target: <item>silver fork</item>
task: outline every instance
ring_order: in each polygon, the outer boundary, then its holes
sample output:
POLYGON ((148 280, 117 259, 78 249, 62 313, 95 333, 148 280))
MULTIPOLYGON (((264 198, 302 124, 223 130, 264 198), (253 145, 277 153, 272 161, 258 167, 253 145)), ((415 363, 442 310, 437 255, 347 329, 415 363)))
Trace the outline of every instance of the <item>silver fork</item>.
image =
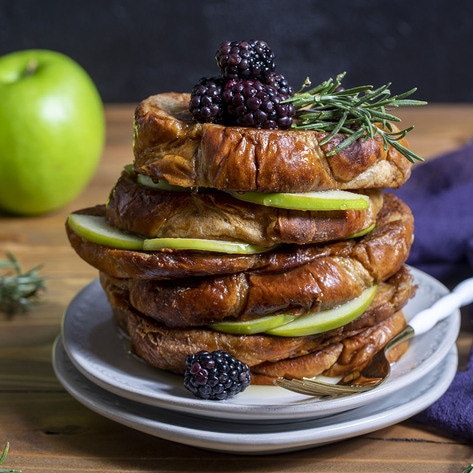
POLYGON ((456 286, 451 292, 437 300, 431 307, 420 312, 412 318, 407 326, 373 357, 369 364, 361 370, 349 374, 337 382, 325 382, 322 377, 295 379, 278 378, 273 384, 289 390, 303 394, 320 397, 339 397, 367 391, 380 386, 390 375, 391 367, 386 355, 391 349, 417 335, 423 334, 432 328, 436 323, 445 318, 457 309, 473 302, 473 278, 468 278, 456 286))

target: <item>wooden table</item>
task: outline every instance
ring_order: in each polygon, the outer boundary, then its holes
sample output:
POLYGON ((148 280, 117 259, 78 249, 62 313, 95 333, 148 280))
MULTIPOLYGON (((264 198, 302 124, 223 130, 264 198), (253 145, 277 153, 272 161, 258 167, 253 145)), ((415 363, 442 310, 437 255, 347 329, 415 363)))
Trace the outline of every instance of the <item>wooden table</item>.
MULTIPOLYGON (((216 453, 175 443, 141 433, 106 419, 85 408, 65 391, 55 377, 51 363, 51 350, 53 342, 60 330, 61 319, 66 306, 76 293, 96 276, 96 271, 80 260, 69 246, 64 230, 64 222, 69 211, 103 202, 125 163, 132 161, 132 120, 133 106, 111 105, 106 107, 108 127, 108 140, 101 164, 93 180, 81 196, 66 208, 53 214, 36 218, 20 218, 0 216, 0 256, 7 250, 15 253, 25 269, 44 263, 42 273, 47 279, 47 291, 33 311, 10 318, 0 313, 0 449, 9 440, 10 453, 4 466, 30 471, 60 472, 71 471, 129 472, 133 471, 174 472, 180 471, 209 472, 257 471, 262 472, 375 472, 410 471, 419 473, 459 472, 473 461, 473 447, 425 429, 409 421, 340 443, 286 454, 255 456, 242 456, 216 453)), ((402 110, 405 125, 416 124, 416 130, 410 134, 410 145, 419 153, 429 158, 462 145, 473 138, 473 105, 431 105, 427 107, 402 110)), ((459 341, 460 363, 464 363, 473 339, 473 328, 464 321, 459 341)))

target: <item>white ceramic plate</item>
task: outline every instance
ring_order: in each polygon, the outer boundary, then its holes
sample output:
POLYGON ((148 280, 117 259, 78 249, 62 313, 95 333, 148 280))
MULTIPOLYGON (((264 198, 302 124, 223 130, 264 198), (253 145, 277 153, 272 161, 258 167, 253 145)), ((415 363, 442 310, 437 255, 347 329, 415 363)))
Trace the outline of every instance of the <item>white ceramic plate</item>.
MULTIPOLYGON (((131 400, 159 407, 202 416, 232 419, 239 422, 265 421, 273 423, 331 415, 372 403, 416 382, 434 368, 445 357, 456 340, 460 325, 460 311, 454 311, 451 316, 437 324, 430 332, 412 340, 409 350, 393 368, 390 378, 379 388, 354 396, 330 400, 323 400, 290 392, 276 386, 251 386, 235 397, 222 402, 197 399, 184 388, 181 377, 151 367, 129 354, 128 340, 121 336, 114 322, 109 304, 99 282, 95 280, 74 298, 64 315, 62 335, 64 346, 69 357, 79 371, 92 382, 113 393, 131 400)), ((441 283, 419 270, 411 269, 418 287, 416 295, 404 309, 407 319, 430 305, 448 291, 441 283)))
POLYGON ((60 336, 55 345, 53 355, 53 365, 58 378, 71 395, 91 410, 119 423, 154 436, 196 447, 228 453, 251 454, 264 454, 285 452, 323 445, 365 434, 400 422, 420 412, 438 399, 448 388, 456 372, 458 359, 455 345, 444 358, 426 377, 400 390, 395 394, 370 403, 362 407, 332 416, 303 421, 269 424, 264 422, 240 423, 227 419, 220 420, 189 415, 187 413, 164 409, 123 398, 101 388, 81 375, 66 355, 60 336))

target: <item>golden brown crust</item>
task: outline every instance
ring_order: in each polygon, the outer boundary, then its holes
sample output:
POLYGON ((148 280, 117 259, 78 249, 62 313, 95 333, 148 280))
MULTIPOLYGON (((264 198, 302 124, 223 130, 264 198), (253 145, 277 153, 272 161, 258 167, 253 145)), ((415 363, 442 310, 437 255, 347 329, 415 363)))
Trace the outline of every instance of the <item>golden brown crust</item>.
POLYGON ((147 318, 131 307, 126 297, 117 297, 112 300, 113 312, 118 323, 131 338, 133 350, 148 363, 161 369, 182 373, 185 368, 184 360, 186 355, 204 349, 211 351, 221 349, 229 352, 249 365, 253 375, 253 382, 265 384, 278 376, 298 377, 303 376, 314 376, 323 372, 333 375, 344 374, 365 363, 391 338, 404 327, 405 321, 400 311, 414 291, 411 277, 405 268, 391 279, 381 285, 375 299, 365 314, 346 326, 322 334, 300 337, 278 337, 262 334, 241 336, 222 333, 200 327, 192 328, 171 328, 147 318))
MULTIPOLYGON (((197 123, 192 120, 187 110, 189 94, 167 93, 152 96, 140 103, 135 111, 134 144, 135 168, 138 172, 158 178, 164 178, 172 184, 188 187, 209 187, 223 190, 273 192, 302 192, 335 189, 397 188, 405 182, 410 175, 412 165, 407 159, 390 146, 386 150, 381 136, 366 140, 359 140, 348 148, 331 156, 326 156, 344 136, 339 136, 322 147, 319 143, 328 135, 321 132, 305 130, 268 130, 197 123)), ((408 146, 404 139, 401 144, 408 146)))
POLYGON ((160 190, 137 184, 135 175, 124 172, 111 192, 106 211, 107 220, 114 227, 151 238, 157 237, 198 238, 237 241, 268 247, 283 243, 308 244, 346 238, 363 230, 375 223, 377 215, 382 206, 383 199, 380 190, 364 191, 370 197, 370 208, 365 210, 327 211, 309 211, 287 210, 249 203, 237 199, 225 192, 201 189, 197 192, 176 192, 160 190))
MULTIPOLYGON (((320 284, 315 286, 303 278, 307 275, 298 272, 293 282, 283 277, 253 278, 242 273, 220 278, 195 278, 186 280, 187 285, 182 281, 161 284, 112 278, 104 273, 100 273, 100 280, 107 296, 113 306, 119 305, 121 300, 125 300, 137 311, 167 326, 180 328, 197 327, 227 318, 238 320, 249 320, 276 313, 292 313, 297 315, 326 309, 340 305, 359 295, 359 284, 340 277, 335 281, 328 282, 320 278, 320 284)), ((411 280, 408 270, 404 267, 386 282, 379 282, 375 303, 378 314, 392 313, 391 303, 395 302, 397 308, 401 307, 411 295, 411 280)), ((371 312, 367 311, 356 323, 363 323, 371 312)), ((353 323, 349 329, 356 330, 360 327, 353 323)))
MULTIPOLYGON (((254 255, 236 255, 214 254, 207 252, 178 251, 172 252, 144 252, 116 249, 93 243, 80 237, 66 224, 66 229, 71 245, 82 259, 99 270, 117 278, 127 278, 147 280, 160 280, 193 276, 211 276, 236 273, 242 271, 255 271, 267 273, 288 271, 324 258, 336 258, 340 263, 353 257, 361 263, 375 280, 383 280, 395 273, 400 268, 407 257, 413 238, 413 217, 408 206, 393 194, 385 194, 383 207, 378 215, 377 226, 371 233, 360 239, 352 239, 326 245, 283 246, 273 251, 254 255)), ((81 210, 77 213, 105 215, 104 205, 81 210)))

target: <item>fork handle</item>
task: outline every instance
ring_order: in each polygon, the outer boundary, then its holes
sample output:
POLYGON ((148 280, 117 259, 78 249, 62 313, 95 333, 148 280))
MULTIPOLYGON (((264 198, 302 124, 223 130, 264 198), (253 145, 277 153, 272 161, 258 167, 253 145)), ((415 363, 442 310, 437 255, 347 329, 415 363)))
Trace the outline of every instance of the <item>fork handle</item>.
POLYGON ((431 329, 436 323, 448 316, 458 309, 473 302, 473 278, 468 278, 456 286, 451 292, 437 300, 431 307, 424 310, 415 315, 409 322, 409 325, 413 328, 416 335, 419 335, 424 333, 431 329))

